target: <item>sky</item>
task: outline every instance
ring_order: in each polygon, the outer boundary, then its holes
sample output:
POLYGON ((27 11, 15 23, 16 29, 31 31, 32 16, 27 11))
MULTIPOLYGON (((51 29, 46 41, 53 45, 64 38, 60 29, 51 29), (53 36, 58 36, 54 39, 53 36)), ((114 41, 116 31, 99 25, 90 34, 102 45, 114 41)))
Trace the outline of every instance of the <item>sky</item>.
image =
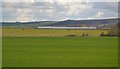
POLYGON ((50 1, 46 0, 11 0, 13 1, 9 0, 0 0, 1 1, 0 6, 1 10, 0 11, 0 15, 3 15, 0 18, 1 18, 0 21, 22 21, 20 22, 29 21, 58 21, 71 19, 72 20, 78 20, 91 19, 95 19, 112 18, 117 18, 118 16, 118 1, 120 0, 106 0, 106 2, 97 0, 96 1, 92 0, 91 1, 87 0, 81 0, 77 1, 77 0, 76 1, 70 0, 48 0, 50 1))

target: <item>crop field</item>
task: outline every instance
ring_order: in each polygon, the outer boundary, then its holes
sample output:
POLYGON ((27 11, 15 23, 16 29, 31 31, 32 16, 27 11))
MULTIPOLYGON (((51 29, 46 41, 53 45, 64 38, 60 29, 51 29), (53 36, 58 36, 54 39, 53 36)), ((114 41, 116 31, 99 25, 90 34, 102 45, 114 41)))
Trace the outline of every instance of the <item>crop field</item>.
POLYGON ((8 37, 3 37, 2 44, 3 42, 3 62, 2 62, 3 67, 117 67, 118 65, 118 44, 117 37, 10 37, 6 36, 8 37))
POLYGON ((108 30, 62 30, 48 29, 32 29, 28 28, 30 29, 15 28, 3 28, 2 31, 2 35, 5 36, 23 36, 21 37, 28 36, 36 37, 41 36, 39 37, 43 36, 47 37, 46 36, 48 37, 49 35, 51 37, 52 35, 52 37, 56 36, 60 36, 75 35, 80 36, 84 33, 85 34, 89 34, 89 36, 100 36, 101 33, 104 32, 104 34, 108 33, 108 30))

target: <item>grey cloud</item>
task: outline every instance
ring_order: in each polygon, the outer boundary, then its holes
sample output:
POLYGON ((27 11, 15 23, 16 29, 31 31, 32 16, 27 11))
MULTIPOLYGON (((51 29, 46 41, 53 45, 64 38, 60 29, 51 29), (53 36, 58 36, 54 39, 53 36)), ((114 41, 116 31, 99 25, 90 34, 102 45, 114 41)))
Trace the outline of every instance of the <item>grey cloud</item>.
POLYGON ((97 2, 93 3, 93 8, 105 10, 108 10, 116 12, 118 11, 118 2, 97 2))
POLYGON ((16 13, 16 9, 10 8, 2 8, 2 19, 3 21, 7 20, 11 20, 9 21, 14 20, 16 20, 14 19, 18 16, 14 13, 16 13))
POLYGON ((24 17, 25 16, 31 19, 36 20, 36 19, 39 20, 43 19, 52 20, 60 20, 68 18, 74 19, 81 18, 81 19, 84 18, 94 17, 98 12, 102 12, 105 14, 101 16, 101 18, 110 17, 116 17, 118 12, 117 11, 116 3, 112 2, 92 2, 88 3, 84 2, 80 3, 82 2, 69 2, 65 4, 63 2, 63 4, 59 2, 49 3, 51 2, 33 2, 35 3, 27 2, 28 3, 22 2, 3 2, 2 9, 3 7, 3 11, 2 15, 3 13, 2 19, 5 20, 17 20, 15 19, 19 17, 20 13, 21 15, 23 14, 21 11, 21 13, 17 11, 20 10, 24 11, 24 17), (19 15, 17 14, 19 13, 19 15))

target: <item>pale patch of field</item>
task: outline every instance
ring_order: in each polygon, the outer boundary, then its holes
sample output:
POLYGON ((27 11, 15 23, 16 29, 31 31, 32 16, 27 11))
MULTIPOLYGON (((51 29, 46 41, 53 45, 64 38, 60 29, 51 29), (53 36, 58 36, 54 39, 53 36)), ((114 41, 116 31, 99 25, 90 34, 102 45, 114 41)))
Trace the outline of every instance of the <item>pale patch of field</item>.
POLYGON ((0 37, 2 37, 2 28, 0 26, 0 37))
POLYGON ((71 35, 75 35, 82 36, 83 32, 85 34, 89 34, 89 36, 100 36, 100 35, 103 31, 106 35, 108 30, 62 30, 48 29, 25 29, 11 28, 3 28, 2 31, 2 35, 5 36, 22 36, 20 37, 25 36, 62 36, 71 35))

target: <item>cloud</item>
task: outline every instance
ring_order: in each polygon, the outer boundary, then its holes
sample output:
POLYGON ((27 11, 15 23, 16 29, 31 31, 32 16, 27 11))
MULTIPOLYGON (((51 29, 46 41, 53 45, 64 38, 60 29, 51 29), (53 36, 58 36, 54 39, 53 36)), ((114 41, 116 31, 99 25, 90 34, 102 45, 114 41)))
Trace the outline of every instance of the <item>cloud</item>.
POLYGON ((117 10, 118 12, 118 2, 95 2, 97 3, 93 3, 92 7, 98 9, 107 10, 116 12, 117 10))
POLYGON ((50 3, 57 2, 116 2, 120 1, 120 0, 3 0, 3 2, 52 2, 50 3))
POLYGON ((102 17, 104 13, 99 11, 95 16, 95 17, 99 18, 97 17, 102 17))
POLYGON ((23 10, 25 9, 17 9, 17 14, 16 12, 17 17, 16 20, 19 21, 29 21, 33 18, 30 18, 28 15, 27 17, 27 13, 28 13, 32 10, 27 9, 23 10))
POLYGON ((49 2, 37 2, 34 0, 24 0, 24 2, 3 2, 2 9, 4 12, 1 13, 3 14, 2 19, 4 21, 27 21, 48 20, 58 20, 75 19, 85 19, 102 18, 113 17, 117 17, 117 4, 114 2, 100 2, 102 3, 94 2, 66 2, 63 0, 57 1, 55 2, 52 0, 49 2))
POLYGON ((3 2, 36 2, 33 0, 3 0, 3 2))

